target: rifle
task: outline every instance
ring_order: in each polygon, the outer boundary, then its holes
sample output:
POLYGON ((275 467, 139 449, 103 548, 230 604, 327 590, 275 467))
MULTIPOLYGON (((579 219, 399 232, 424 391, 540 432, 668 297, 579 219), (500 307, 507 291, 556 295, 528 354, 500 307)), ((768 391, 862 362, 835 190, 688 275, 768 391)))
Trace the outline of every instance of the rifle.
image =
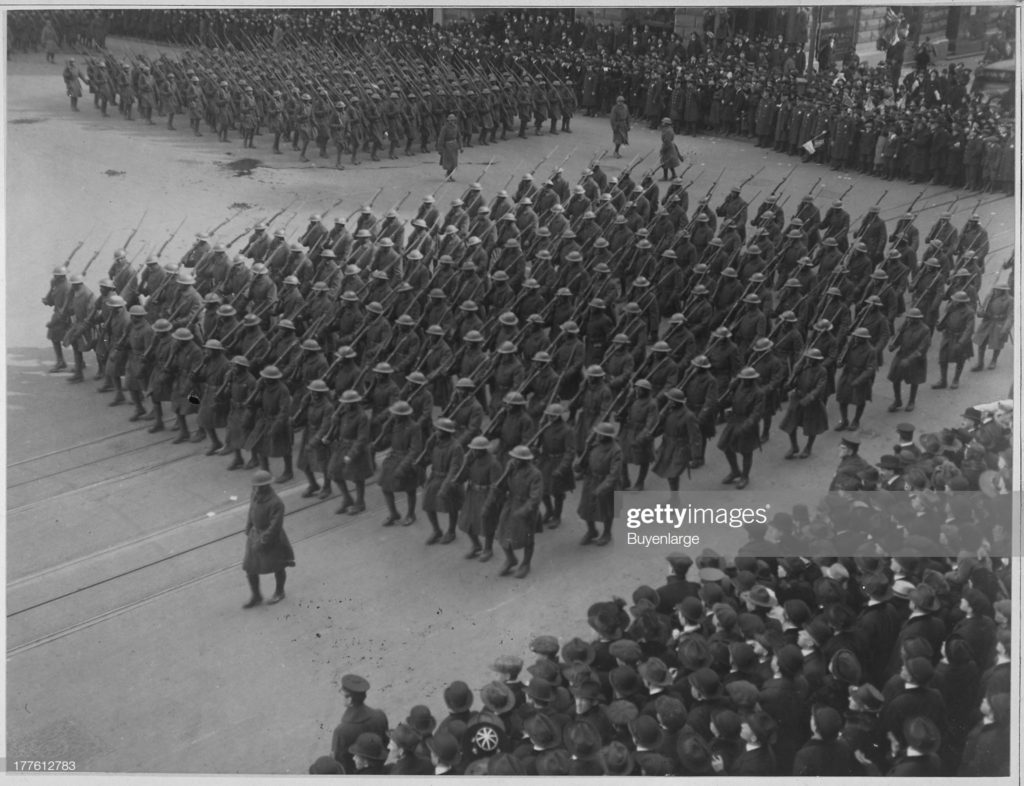
POLYGON ((78 251, 84 244, 85 240, 84 239, 78 242, 65 261, 62 266, 67 268, 71 261, 78 251))
POLYGON ((155 256, 159 259, 166 248, 174 238, 180 230, 184 224, 187 219, 187 215, 178 226, 160 248, 157 252, 155 256))
POLYGON ((255 406, 257 397, 261 393, 263 388, 265 385, 265 380, 263 377, 259 377, 252 391, 242 404, 243 408, 250 408, 255 406))
MULTIPOLYGON (((769 194, 769 197, 775 196, 779 190, 788 180, 792 175, 796 169, 796 165, 794 165, 789 172, 772 190, 769 194)), ((811 191, 812 192, 817 183, 815 183, 815 186, 812 186, 811 191)), ((817 181, 820 182, 821 178, 817 181)))
POLYGON ((217 225, 207 233, 212 238, 217 231, 230 222, 247 209, 248 208, 242 208, 217 225))
POLYGON ((190 370, 188 376, 191 386, 187 398, 189 402, 197 407, 201 399, 201 390, 199 390, 199 384, 198 379, 199 375, 205 367, 211 355, 206 355, 194 369, 190 370))
POLYGON ((484 168, 481 173, 473 182, 478 182, 482 180, 485 176, 490 167, 494 164, 495 159, 492 157, 489 162, 484 168))
POLYGON ((545 163, 558 148, 557 144, 556 146, 549 151, 529 172, 530 176, 534 175, 541 165, 545 163))
POLYGON ((653 153, 653 150, 649 151, 637 160, 630 164, 623 172, 619 179, 621 184, 622 179, 627 176, 641 163, 653 153))
POLYGON ((749 182, 762 172, 766 168, 763 166, 756 172, 750 175, 744 180, 740 183, 738 187, 740 190, 749 182))
POLYGON ((237 364, 230 364, 227 372, 223 381, 215 393, 214 398, 217 401, 224 401, 230 388, 233 383, 235 374, 238 367, 237 364))
POLYGON ((122 247, 123 250, 127 251, 128 246, 137 233, 146 217, 148 214, 148 207, 139 222, 134 229, 133 229, 125 242, 122 247))
POLYGON ((565 164, 575 153, 579 146, 573 148, 573 150, 563 158, 561 162, 554 167, 552 171, 552 175, 557 174, 558 169, 562 168, 565 164))
POLYGON ((274 221, 282 215, 289 209, 293 206, 298 199, 297 195, 288 205, 280 210, 265 221, 264 223, 269 227, 272 223, 274 221))
POLYGON ((702 211, 702 205, 706 207, 712 194, 726 171, 724 166, 719 175, 711 185, 705 195, 698 203, 698 207, 695 209, 694 214, 687 227, 687 230, 692 232, 694 226, 697 222, 697 217, 702 211))
MULTIPOLYGON (((165 374, 169 374, 175 358, 184 342, 176 342, 173 346, 167 357, 161 367, 161 371, 165 374)), ((155 340, 153 346, 155 346, 155 340)))
MULTIPOLYGON (((83 278, 92 264, 99 255, 104 247, 111 237, 112 233, 108 233, 108 235, 87 262, 83 269, 82 274, 83 278)), ((71 257, 67 260, 70 261, 71 257)), ((74 252, 72 254, 73 257, 74 252)))

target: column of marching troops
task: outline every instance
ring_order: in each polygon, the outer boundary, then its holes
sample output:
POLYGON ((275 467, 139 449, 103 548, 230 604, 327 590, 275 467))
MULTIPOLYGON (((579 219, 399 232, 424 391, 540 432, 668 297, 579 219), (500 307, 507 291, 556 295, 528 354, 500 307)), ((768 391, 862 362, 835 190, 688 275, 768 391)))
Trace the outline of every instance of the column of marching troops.
MULTIPOLYGON (((959 231, 944 213, 922 240, 910 213, 888 230, 875 205, 855 228, 838 200, 823 215, 809 194, 786 221, 784 200, 772 195, 752 213, 737 186, 717 208, 711 202, 714 186, 693 204, 681 179, 662 190, 649 174, 634 183, 629 169, 610 179, 596 161, 572 187, 558 168, 542 183, 525 173, 512 196, 502 189, 488 202, 475 182, 444 211, 427 195, 408 226, 392 209, 380 218, 364 205, 351 231, 345 219, 314 215, 297 239, 262 222, 244 233, 240 254, 202 232, 180 262, 164 264, 152 253, 138 273, 120 250, 95 297, 80 275, 56 268, 45 303, 54 307, 49 329, 59 372, 67 368, 62 348, 73 349, 72 383, 84 381, 84 352, 95 348, 102 391, 115 392, 111 407, 131 399, 131 421, 148 420, 159 433, 173 414, 180 442, 209 440, 208 454, 233 455, 229 469, 267 467, 269 458, 284 459, 280 483, 293 479, 293 433, 299 433, 298 467, 309 481, 305 496, 341 494, 340 514, 365 510, 365 482, 376 472, 375 452, 388 450, 379 474, 389 525, 414 523, 419 485, 435 542, 451 543, 459 526, 474 544, 469 556, 489 560, 496 536, 504 549, 524 548, 527 571, 537 522, 524 513, 533 501, 549 528, 560 524, 565 495, 583 481, 578 513, 588 528, 583 543, 609 543, 615 489, 643 489, 649 468, 678 490, 680 477, 703 465, 708 441, 716 437, 730 467, 722 482, 743 489, 777 412, 791 445, 784 458, 805 458, 830 421, 825 407, 834 394, 840 411, 835 430, 857 430, 888 351, 893 410, 914 410, 935 333, 941 377, 933 388, 957 387, 966 363, 976 355, 975 371, 993 367, 1012 326, 1011 283, 996 283, 981 303, 978 289, 989 252, 987 233, 973 214, 959 231)), ((517 563, 509 550, 506 573, 517 563)))
POLYGON ((174 130, 174 115, 187 114, 192 132, 199 137, 204 123, 226 143, 232 130, 238 131, 246 148, 255 147, 255 136, 265 129, 272 138, 272 153, 282 154, 282 139, 305 161, 311 143, 318 147, 320 158, 328 158, 328 145, 335 154, 335 166, 343 169, 342 156, 348 152, 350 164, 359 165, 359 152, 367 152, 373 162, 386 147, 390 159, 397 159, 400 148, 406 156, 429 152, 432 145, 440 152, 439 135, 448 116, 456 116, 462 146, 489 145, 515 132, 518 118, 518 137, 525 138, 532 122, 535 134, 569 132, 577 101, 575 89, 553 72, 515 75, 462 66, 458 71, 438 61, 413 60, 410 67, 394 62, 370 71, 336 50, 324 50, 318 56, 324 63, 308 63, 298 55, 282 55, 272 68, 251 52, 226 54, 214 50, 185 53, 180 60, 133 55, 130 62, 121 62, 109 54, 98 57, 87 56, 84 74, 74 58, 68 60, 62 75, 72 108, 77 111, 84 81, 103 116, 114 105, 125 119, 134 120, 133 109, 149 124, 155 125, 154 116, 167 117, 167 128, 174 130))

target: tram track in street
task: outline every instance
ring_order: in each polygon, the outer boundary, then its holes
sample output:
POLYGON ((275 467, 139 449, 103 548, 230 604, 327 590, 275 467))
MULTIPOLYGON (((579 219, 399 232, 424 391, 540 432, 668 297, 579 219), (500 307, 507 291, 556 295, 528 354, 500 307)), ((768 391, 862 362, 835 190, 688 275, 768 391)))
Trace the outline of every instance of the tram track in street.
MULTIPOLYGON (((238 569, 242 562, 236 561, 229 565, 204 572, 155 591, 110 610, 76 621, 57 630, 50 632, 8 649, 8 661, 16 656, 141 607, 162 597, 228 571, 238 569)), ((167 555, 121 571, 116 574, 7 613, 9 636, 11 620, 67 599, 73 598, 96 588, 142 572, 160 565, 210 547, 242 534, 245 528, 240 528, 167 555)), ((384 508, 380 506, 370 509, 356 518, 346 518, 339 525, 333 517, 325 517, 326 526, 318 527, 312 532, 290 540, 294 543, 302 543, 336 530, 340 527, 347 527, 365 520, 384 508)), ((323 501, 318 500, 302 505, 284 513, 287 519, 321 505, 323 501)), ((248 502, 229 509, 224 513, 234 512, 235 508, 248 507, 248 502)))

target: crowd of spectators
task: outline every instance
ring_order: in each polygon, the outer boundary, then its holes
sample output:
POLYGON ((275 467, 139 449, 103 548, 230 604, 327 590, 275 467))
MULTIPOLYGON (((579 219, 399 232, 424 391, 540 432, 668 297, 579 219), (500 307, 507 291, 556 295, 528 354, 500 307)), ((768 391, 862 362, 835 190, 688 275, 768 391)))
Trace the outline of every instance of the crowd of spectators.
POLYGON ((776 514, 768 525, 747 527, 749 540, 731 560, 705 549, 696 559, 680 552, 667 556, 672 570, 662 586, 638 586, 630 599, 595 602, 586 613, 593 640, 539 635, 530 644, 532 664, 512 652, 498 656, 491 666, 497 678, 474 693, 461 679, 448 684, 438 717, 425 704, 412 707, 402 722, 391 725, 384 711, 366 706, 368 681, 350 674, 341 683, 348 708, 332 738, 332 753, 314 762, 311 773, 554 775, 646 775, 996 777, 1010 774, 1011 645, 1009 446, 1012 409, 1004 402, 967 410, 960 425, 917 439, 903 425, 893 453, 880 458, 881 476, 862 460, 861 477, 874 482, 878 494, 852 494, 843 483, 813 511, 803 504, 776 514), (901 472, 904 483, 891 482, 892 471, 901 472))

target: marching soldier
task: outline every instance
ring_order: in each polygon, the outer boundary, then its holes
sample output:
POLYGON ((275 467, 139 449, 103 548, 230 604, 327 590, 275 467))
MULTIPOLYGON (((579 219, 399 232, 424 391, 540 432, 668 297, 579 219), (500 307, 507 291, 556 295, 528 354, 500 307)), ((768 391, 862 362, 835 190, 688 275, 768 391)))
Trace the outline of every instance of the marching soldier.
POLYGON ((518 445, 508 452, 509 458, 503 475, 492 490, 493 497, 487 507, 497 507, 497 498, 503 499, 498 516, 495 538, 506 555, 506 562, 499 575, 503 576, 510 575, 514 568, 516 578, 525 578, 530 571, 534 548, 534 540, 539 518, 539 509, 543 491, 543 480, 539 471, 533 463, 534 455, 526 445, 518 445), (523 560, 521 565, 513 552, 523 548, 523 560))
POLYGON ((182 327, 174 331, 172 335, 174 343, 163 369, 170 379, 170 401, 176 417, 179 434, 173 442, 177 444, 189 441, 200 442, 206 437, 200 428, 192 436, 187 423, 187 416, 196 412, 198 401, 194 403, 191 399, 194 373, 202 361, 202 350, 193 342, 194 336, 190 330, 182 327))
POLYGON ((320 345, 315 339, 306 339, 299 344, 299 350, 284 367, 282 372, 287 386, 293 397, 293 404, 297 406, 300 402, 297 395, 303 390, 307 390, 310 383, 315 380, 323 378, 328 366, 320 345))
POLYGON ((719 438, 718 447, 725 455, 731 471, 722 482, 727 485, 734 484, 737 489, 745 488, 749 482, 749 476, 753 461, 753 451, 759 444, 759 426, 763 418, 764 402, 764 395, 758 383, 759 377, 758 372, 752 368, 744 367, 736 377, 737 384, 733 393, 726 417, 726 426, 719 438), (738 457, 742 459, 742 467, 737 460, 738 457))
POLYGON ((112 382, 106 379, 106 364, 110 351, 108 326, 113 309, 111 305, 112 298, 117 297, 112 282, 106 278, 99 282, 100 293, 94 302, 89 320, 92 331, 92 341, 97 363, 97 372, 93 380, 104 380, 103 384, 97 392, 110 392, 113 388, 112 382))
MULTIPOLYGON (((227 405, 226 433, 224 447, 219 451, 220 455, 234 454, 233 460, 227 468, 231 470, 241 469, 245 464, 241 451, 245 444, 248 436, 250 413, 247 402, 255 387, 256 382, 251 373, 249 360, 243 355, 237 355, 232 358, 227 376, 217 392, 218 403, 227 405)), ((256 465, 255 455, 251 464, 256 465)))
POLYGON ((301 496, 305 498, 318 497, 324 499, 330 495, 331 483, 328 467, 329 450, 319 439, 319 435, 331 418, 332 409, 329 397, 329 389, 324 379, 318 378, 308 383, 305 394, 292 421, 293 428, 302 428, 297 466, 307 477, 307 487, 301 496), (324 476, 323 487, 316 479, 315 472, 322 472, 324 476))
POLYGON ((50 369, 50 373, 56 373, 65 370, 67 366, 63 354, 62 342, 69 326, 69 319, 67 315, 67 308, 71 293, 71 288, 68 282, 67 271, 64 267, 57 267, 53 271, 49 289, 46 296, 42 300, 43 304, 54 308, 50 320, 47 324, 47 338, 51 343, 55 356, 55 365, 50 369))
POLYGON ((888 411, 895 412, 903 406, 901 388, 903 381, 909 384, 909 398, 905 409, 908 413, 914 409, 919 385, 925 381, 927 374, 927 359, 926 355, 931 343, 931 331, 923 321, 923 315, 920 309, 912 308, 907 311, 903 325, 889 347, 894 353, 887 379, 893 384, 894 400, 888 411))
POLYGON ((662 436, 653 470, 655 474, 666 479, 672 492, 679 489, 679 478, 685 470, 689 476, 690 469, 699 467, 702 463, 703 447, 704 440, 700 425, 692 410, 687 405, 685 394, 679 388, 671 388, 666 392, 667 405, 658 415, 651 436, 662 436))
POLYGON ((225 356, 223 344, 215 338, 209 338, 202 347, 206 350, 206 356, 192 374, 191 379, 194 390, 200 390, 197 417, 197 434, 209 436, 211 444, 206 456, 216 455, 224 446, 215 429, 227 427, 228 406, 218 396, 231 365, 225 356))
POLYGON ((252 451, 253 460, 257 460, 262 469, 269 472, 269 459, 280 457, 284 459, 284 472, 274 479, 275 483, 287 483, 294 478, 292 462, 291 396, 283 380, 283 374, 276 365, 268 365, 260 373, 260 381, 253 393, 250 404, 255 410, 255 423, 244 447, 252 451))
POLYGON ((888 235, 885 224, 879 214, 879 209, 878 205, 872 205, 869 209, 855 235, 859 241, 867 247, 866 251, 872 263, 876 265, 884 258, 886 242, 888 235))
POLYGON ((100 330, 107 353, 103 364, 104 384, 100 391, 114 390, 117 394, 108 406, 115 406, 125 402, 121 378, 125 371, 128 355, 127 339, 130 326, 130 318, 126 312, 124 299, 115 294, 107 299, 108 316, 100 330))
POLYGON ((1010 284, 1003 282, 994 284, 993 289, 979 315, 980 322, 972 340, 978 345, 978 360, 971 370, 976 372, 985 369, 985 350, 991 346, 992 354, 988 369, 994 369, 1000 352, 1012 329, 1013 311, 1013 301, 1010 284))
POLYGON ((926 245, 931 243, 933 240, 939 241, 938 246, 942 253, 948 255, 952 255, 958 247, 959 239, 959 234, 955 228, 951 224, 952 213, 947 211, 942 213, 939 218, 927 234, 925 240, 926 245))
POLYGON ((557 390, 559 383, 558 377, 551 367, 551 355, 546 350, 537 350, 530 357, 534 367, 528 379, 520 389, 523 394, 528 397, 527 412, 533 420, 539 422, 545 411, 549 402, 553 402, 557 395, 557 390))
POLYGON ((876 351, 877 361, 880 367, 886 346, 892 334, 887 317, 882 310, 882 301, 876 296, 869 296, 861 306, 853 324, 867 328, 871 336, 871 342, 876 351))
MULTIPOLYGON (((433 422, 435 432, 429 452, 424 451, 431 470, 424 487, 423 508, 432 527, 432 533, 426 545, 433 545, 437 543, 447 544, 455 540, 455 531, 461 505, 462 490, 459 476, 466 461, 462 446, 454 437, 457 425, 445 416, 433 422), (442 534, 438 519, 438 513, 448 513, 448 530, 442 534)), ((424 413, 429 418, 431 412, 424 413)))
POLYGON ((149 371, 147 388, 153 403, 153 411, 143 419, 154 420, 153 425, 148 429, 148 433, 158 433, 165 429, 162 404, 171 401, 173 374, 171 370, 171 357, 178 343, 171 338, 172 324, 164 319, 158 319, 153 325, 154 335, 144 354, 143 372, 149 371))
POLYGON ((68 381, 73 384, 84 382, 84 352, 91 348, 93 341, 93 330, 91 322, 95 299, 95 295, 85 284, 83 276, 73 273, 69 278, 70 292, 65 301, 65 322, 70 325, 62 340, 63 347, 71 346, 74 356, 74 371, 68 381))
POLYGON ((607 417, 613 398, 611 390, 605 381, 606 373, 599 365, 591 365, 585 370, 586 383, 572 399, 569 409, 570 417, 575 419, 576 443, 580 451, 586 443, 595 424, 607 417))
POLYGON ((153 340, 154 329, 146 319, 146 311, 142 306, 136 305, 129 309, 130 323, 125 340, 127 355, 125 385, 135 409, 129 420, 135 422, 146 418, 146 411, 142 401, 148 375, 146 351, 153 340))
MULTIPOLYGON (((257 365, 261 365, 263 360, 270 354, 271 346, 270 342, 263 330, 260 323, 260 318, 254 314, 248 314, 241 320, 240 334, 236 337, 235 344, 236 350, 248 358, 250 357, 254 360, 258 359, 257 365)), ((276 327, 281 327, 282 322, 286 323, 294 328, 293 324, 283 319, 276 327)))
POLYGON ((471 377, 463 376, 456 381, 451 398, 444 410, 456 425, 456 439, 465 449, 473 438, 481 434, 484 414, 482 405, 474 393, 476 385, 471 377))
POLYGON ((980 271, 984 273, 985 261, 990 249, 987 230, 980 226, 980 216, 973 213, 965 224, 956 247, 955 254, 959 258, 971 251, 974 255, 974 261, 980 271))
POLYGON ((642 492, 651 462, 654 457, 653 442, 660 415, 657 403, 652 397, 652 385, 647 379, 637 379, 633 384, 633 395, 621 421, 619 440, 622 451, 622 487, 642 492), (629 464, 638 464, 638 472, 636 483, 630 487, 629 464))
POLYGON ((388 443, 390 448, 382 466, 379 483, 388 508, 388 515, 383 524, 386 528, 400 521, 403 526, 410 526, 416 519, 417 476, 414 461, 423 448, 422 429, 411 422, 412 408, 407 402, 399 400, 390 405, 387 411, 389 415, 381 434, 374 444, 388 443), (403 491, 407 499, 407 513, 405 519, 400 518, 394 496, 403 491))
POLYGON ((749 363, 760 375, 762 389, 765 395, 765 401, 760 440, 762 444, 769 441, 772 418, 781 406, 783 393, 782 389, 787 380, 789 369, 774 350, 774 342, 765 336, 756 340, 753 344, 749 363))
POLYGON ((614 515, 614 492, 621 482, 623 472, 622 465, 623 458, 621 448, 615 440, 615 427, 611 422, 603 421, 596 424, 580 449, 582 453, 573 464, 577 479, 583 480, 577 514, 585 523, 587 530, 581 541, 581 545, 593 544, 603 546, 611 542, 611 528, 614 515), (604 528, 599 535, 595 525, 599 520, 604 528))
POLYGON ((802 361, 790 376, 787 393, 789 401, 787 411, 779 428, 788 434, 790 441, 790 449, 784 457, 786 459, 809 457, 816 437, 828 429, 827 416, 825 408, 828 393, 825 368, 822 363, 824 356, 820 349, 812 347, 804 351, 802 361), (797 431, 801 427, 807 438, 807 443, 801 452, 797 440, 797 431))
POLYGON ((554 401, 545 407, 539 420, 540 426, 530 443, 536 445, 538 465, 543 479, 543 492, 542 499, 544 511, 541 523, 547 525, 550 530, 560 527, 565 495, 575 488, 572 467, 573 460, 576 452, 573 432, 563 417, 564 411, 561 405, 554 401))
POLYGON ((507 455, 512 446, 528 444, 535 432, 535 422, 526 412, 526 398, 516 389, 506 394, 502 402, 502 406, 483 434, 490 439, 497 437, 498 441, 498 453, 499 459, 507 455))
POLYGON ((818 227, 822 235, 823 242, 830 238, 836 241, 839 251, 845 254, 850 246, 848 236, 850 225, 850 215, 844 208, 841 200, 834 200, 818 227))
POLYGON ((862 326, 853 330, 847 341, 847 346, 844 352, 840 354, 837 364, 842 369, 836 389, 836 398, 840 413, 840 422, 835 426, 836 431, 857 431, 867 402, 871 400, 872 392, 877 366, 877 352, 871 341, 872 337, 870 331, 862 326), (848 420, 848 407, 852 404, 855 408, 852 422, 848 420))
MULTIPOLYGON (((505 341, 497 349, 498 362, 494 367, 490 380, 491 417, 495 416, 506 395, 513 390, 518 391, 522 387, 525 376, 525 370, 518 356, 517 346, 510 341, 505 341)), ((525 444, 518 442, 514 444, 525 444)))
POLYGON ((942 334, 938 360, 940 372, 940 379, 936 384, 932 385, 932 389, 943 389, 947 387, 947 376, 949 364, 954 364, 954 375, 952 381, 948 386, 957 390, 964 365, 974 354, 972 335, 974 328, 975 313, 966 292, 958 291, 952 295, 950 304, 945 314, 936 327, 942 334))
MULTIPOLYGON (((365 482, 374 472, 374 457, 370 445, 370 418, 362 406, 362 397, 358 391, 350 388, 341 393, 338 405, 331 416, 324 419, 317 440, 331 450, 326 474, 336 483, 342 497, 342 503, 335 514, 357 515, 365 510, 365 482), (349 490, 348 482, 352 482, 355 490, 354 500, 349 490)), ((325 487, 320 493, 321 500, 331 494, 325 477, 325 487)))
POLYGON ((601 366, 605 369, 609 386, 612 392, 617 395, 626 385, 632 376, 635 366, 634 357, 630 350, 630 337, 624 333, 618 333, 612 339, 611 346, 606 356, 602 358, 601 366))
POLYGON ((414 371, 408 375, 402 390, 403 395, 408 392, 407 400, 413 410, 411 420, 414 425, 420 428, 425 442, 428 437, 432 418, 434 400, 427 384, 427 378, 420 371, 414 371))
POLYGON ((174 282, 177 286, 176 291, 166 309, 168 319, 174 326, 187 328, 196 322, 203 307, 203 297, 194 289, 195 280, 189 270, 183 269, 178 272, 174 282))
POLYGON ((716 209, 715 214, 727 221, 732 221, 742 241, 746 243, 746 226, 748 222, 748 205, 740 196, 741 190, 739 186, 733 186, 725 201, 716 209))
POLYGON ((463 503, 458 513, 458 528, 467 534, 472 544, 471 550, 465 556, 467 560, 477 558, 482 562, 488 562, 493 556, 493 543, 497 520, 497 512, 487 508, 486 504, 493 488, 502 476, 502 466, 489 451, 490 442, 484 437, 478 434, 467 443, 468 455, 453 483, 456 487, 465 483, 463 503), (480 540, 482 536, 486 543, 483 547, 480 540))

